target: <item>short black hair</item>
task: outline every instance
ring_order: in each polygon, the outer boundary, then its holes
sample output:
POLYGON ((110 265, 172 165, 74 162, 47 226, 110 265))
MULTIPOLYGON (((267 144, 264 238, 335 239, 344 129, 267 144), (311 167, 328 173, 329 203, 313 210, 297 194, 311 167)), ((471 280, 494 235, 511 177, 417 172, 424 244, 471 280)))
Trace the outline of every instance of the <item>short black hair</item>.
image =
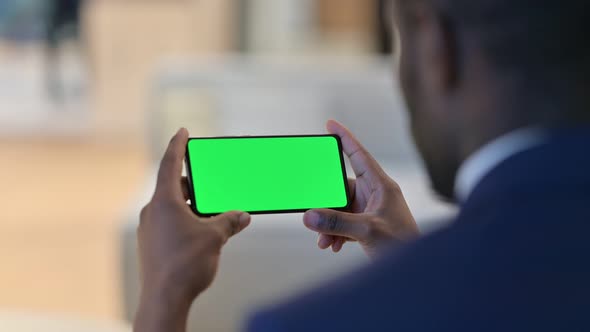
POLYGON ((489 62, 498 67, 508 69, 565 73, 573 73, 582 71, 589 72, 590 66, 590 43, 588 39, 590 35, 590 2, 586 0, 405 0, 405 2, 422 1, 432 4, 451 25, 459 37, 463 35, 477 41, 484 51, 489 62))

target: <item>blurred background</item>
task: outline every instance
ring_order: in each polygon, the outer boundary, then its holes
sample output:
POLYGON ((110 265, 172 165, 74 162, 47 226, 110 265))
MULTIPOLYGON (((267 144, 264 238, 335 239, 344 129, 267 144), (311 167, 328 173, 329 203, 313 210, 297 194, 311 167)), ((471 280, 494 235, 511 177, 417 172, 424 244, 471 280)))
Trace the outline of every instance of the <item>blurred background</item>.
MULTIPOLYGON (((348 125, 401 185, 421 228, 427 232, 441 226, 455 211, 434 199, 408 133, 404 107, 397 85, 386 26, 384 1, 366 0, 0 0, 0 328, 10 331, 128 331, 136 307, 139 281, 135 249, 135 232, 139 211, 152 194, 156 167, 170 136, 181 126, 188 127, 193 136, 324 133, 324 122, 332 117, 348 125)), ((316 235, 303 229, 300 215, 256 216, 249 230, 227 245, 215 285, 195 302, 190 330, 209 331, 236 331, 248 313, 354 269, 367 262, 359 248, 349 244, 339 256, 316 249, 316 235)))

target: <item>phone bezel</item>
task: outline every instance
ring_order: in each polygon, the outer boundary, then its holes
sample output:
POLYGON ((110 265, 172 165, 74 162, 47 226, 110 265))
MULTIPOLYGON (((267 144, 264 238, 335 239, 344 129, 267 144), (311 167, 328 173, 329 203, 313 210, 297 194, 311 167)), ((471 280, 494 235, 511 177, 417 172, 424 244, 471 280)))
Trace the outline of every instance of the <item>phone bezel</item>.
POLYGON ((191 140, 214 139, 253 139, 276 138, 311 138, 330 137, 335 138, 338 146, 341 166, 341 170, 344 182, 346 197, 346 206, 342 207, 318 207, 297 209, 277 210, 251 211, 243 211, 253 215, 276 214, 298 213, 302 213, 312 209, 328 209, 340 211, 345 211, 349 210, 351 202, 349 185, 341 139, 338 135, 326 134, 322 135, 281 135, 259 136, 229 136, 207 137, 192 137, 187 141, 185 156, 185 165, 187 176, 188 187, 190 199, 190 206, 193 212, 199 216, 204 217, 212 217, 223 213, 203 213, 199 212, 196 200, 195 195, 190 157, 188 146, 191 140))

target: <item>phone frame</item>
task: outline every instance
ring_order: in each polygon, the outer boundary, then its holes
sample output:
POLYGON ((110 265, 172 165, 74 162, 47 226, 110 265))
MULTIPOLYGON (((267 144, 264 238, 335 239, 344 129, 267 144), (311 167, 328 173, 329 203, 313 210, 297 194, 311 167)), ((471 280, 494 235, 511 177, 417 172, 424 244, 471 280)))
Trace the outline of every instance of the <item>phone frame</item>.
MULTIPOLYGON (((351 203, 350 191, 343 150, 341 139, 338 135, 328 134, 321 135, 281 135, 259 136, 229 136, 207 137, 192 137, 187 141, 185 156, 185 164, 190 201, 191 210, 200 217, 214 217, 223 213, 216 213, 210 214, 202 213, 198 211, 193 182, 192 170, 189 152, 188 145, 191 140, 208 139, 253 139, 276 138, 297 138, 330 137, 335 138, 337 142, 340 157, 341 169, 344 182, 347 204, 343 207, 317 207, 323 209, 328 209, 340 211, 348 211, 350 207, 351 203)), ((315 208, 304 208, 302 209, 272 210, 256 211, 243 211, 253 215, 277 214, 298 213, 302 213, 315 208)))

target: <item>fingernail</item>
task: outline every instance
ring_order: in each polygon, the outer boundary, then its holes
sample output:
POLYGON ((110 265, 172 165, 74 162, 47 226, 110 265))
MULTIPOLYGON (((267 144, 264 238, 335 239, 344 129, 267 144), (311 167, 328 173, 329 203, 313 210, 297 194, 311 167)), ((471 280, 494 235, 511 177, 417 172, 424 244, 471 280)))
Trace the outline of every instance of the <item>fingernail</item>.
POLYGON ((251 216, 247 213, 242 213, 239 218, 239 222, 242 227, 247 226, 249 223, 251 219, 251 216))
POLYGON ((309 211, 304 214, 304 221, 307 226, 313 228, 318 228, 320 219, 320 215, 317 212, 313 211, 309 211))
POLYGON ((329 244, 328 241, 329 240, 325 237, 320 237, 318 241, 318 246, 323 249, 327 248, 329 244))

